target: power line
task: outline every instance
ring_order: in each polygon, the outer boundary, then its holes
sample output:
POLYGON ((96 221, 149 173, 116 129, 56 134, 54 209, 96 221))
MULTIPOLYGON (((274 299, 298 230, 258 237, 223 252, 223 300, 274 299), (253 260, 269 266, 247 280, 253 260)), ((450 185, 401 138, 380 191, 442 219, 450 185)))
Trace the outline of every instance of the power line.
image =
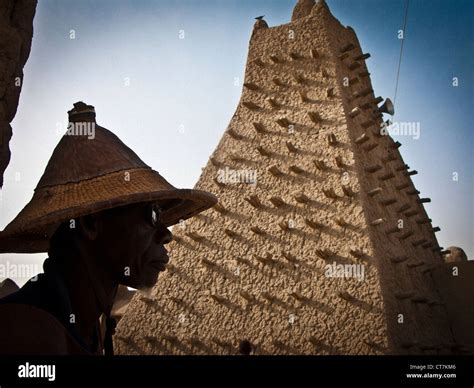
POLYGON ((409 0, 406 0, 405 14, 404 18, 403 33, 403 38, 401 43, 399 60, 397 74, 396 79, 396 83, 394 97, 394 105, 396 102, 400 73, 401 66, 403 53, 404 43, 406 35, 406 30, 408 13, 409 5, 409 0))

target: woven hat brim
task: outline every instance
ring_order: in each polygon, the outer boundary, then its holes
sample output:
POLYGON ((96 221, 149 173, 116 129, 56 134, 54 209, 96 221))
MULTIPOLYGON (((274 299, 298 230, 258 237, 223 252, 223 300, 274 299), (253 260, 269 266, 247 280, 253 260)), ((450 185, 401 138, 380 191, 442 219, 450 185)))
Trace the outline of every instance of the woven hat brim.
POLYGON ((36 191, 32 199, 10 224, 0 234, 0 253, 35 253, 46 252, 49 247, 49 240, 55 228, 62 222, 82 216, 117 207, 135 203, 177 200, 175 205, 164 210, 162 214, 162 223, 168 227, 208 209, 217 203, 217 198, 212 194, 204 191, 191 189, 178 189, 170 184, 154 170, 141 168, 133 170, 121 171, 77 183, 43 188, 36 191))

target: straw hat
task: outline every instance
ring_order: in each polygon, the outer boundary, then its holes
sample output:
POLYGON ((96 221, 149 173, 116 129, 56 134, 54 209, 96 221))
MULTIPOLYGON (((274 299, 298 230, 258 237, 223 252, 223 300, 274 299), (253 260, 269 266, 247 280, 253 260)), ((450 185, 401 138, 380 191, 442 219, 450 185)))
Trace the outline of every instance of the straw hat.
POLYGON ((165 180, 162 176, 147 165, 112 132, 96 124, 94 107, 79 101, 69 113, 69 129, 57 145, 37 186, 31 200, 6 228, 0 234, 0 253, 29 253, 46 252, 49 247, 49 240, 56 229, 62 222, 85 215, 128 204, 153 201, 163 205, 162 221, 166 226, 170 226, 195 215, 217 204, 217 198, 212 194, 204 191, 189 189, 177 189, 165 180))

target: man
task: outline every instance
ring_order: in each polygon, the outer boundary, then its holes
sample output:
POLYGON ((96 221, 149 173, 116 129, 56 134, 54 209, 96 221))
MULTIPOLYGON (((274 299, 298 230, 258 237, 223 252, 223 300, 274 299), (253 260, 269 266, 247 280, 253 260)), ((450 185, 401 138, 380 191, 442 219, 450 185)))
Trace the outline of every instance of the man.
POLYGON ((18 291, 0 300, 0 354, 113 354, 111 336, 113 332, 113 320, 107 319, 109 326, 104 339, 98 322, 102 314, 109 317, 119 284, 137 288, 150 288, 156 283, 159 272, 164 270, 169 259, 164 246, 173 238, 167 227, 193 216, 217 203, 216 197, 209 193, 197 190, 177 189, 146 164, 111 132, 96 124, 94 108, 79 101, 69 113, 70 126, 56 148, 36 188, 32 199, 0 235, 0 252, 20 253, 25 252, 48 252, 49 256, 44 263, 44 273, 30 280, 18 291))

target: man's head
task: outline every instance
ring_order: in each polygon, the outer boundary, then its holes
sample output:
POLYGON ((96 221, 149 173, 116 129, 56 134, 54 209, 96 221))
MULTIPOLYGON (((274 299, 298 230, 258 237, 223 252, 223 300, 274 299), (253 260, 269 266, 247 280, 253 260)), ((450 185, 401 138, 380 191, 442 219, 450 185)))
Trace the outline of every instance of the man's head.
POLYGON ((156 282, 159 272, 165 270, 165 265, 169 259, 164 245, 173 240, 170 232, 160 221, 160 212, 167 204, 140 203, 119 207, 82 217, 63 223, 53 236, 50 243, 50 256, 61 256, 61 260, 68 260, 68 252, 72 253, 72 249, 79 253, 81 260, 85 260, 89 271, 95 271, 94 277, 114 283, 121 284, 135 288, 148 288, 153 286, 156 282))

